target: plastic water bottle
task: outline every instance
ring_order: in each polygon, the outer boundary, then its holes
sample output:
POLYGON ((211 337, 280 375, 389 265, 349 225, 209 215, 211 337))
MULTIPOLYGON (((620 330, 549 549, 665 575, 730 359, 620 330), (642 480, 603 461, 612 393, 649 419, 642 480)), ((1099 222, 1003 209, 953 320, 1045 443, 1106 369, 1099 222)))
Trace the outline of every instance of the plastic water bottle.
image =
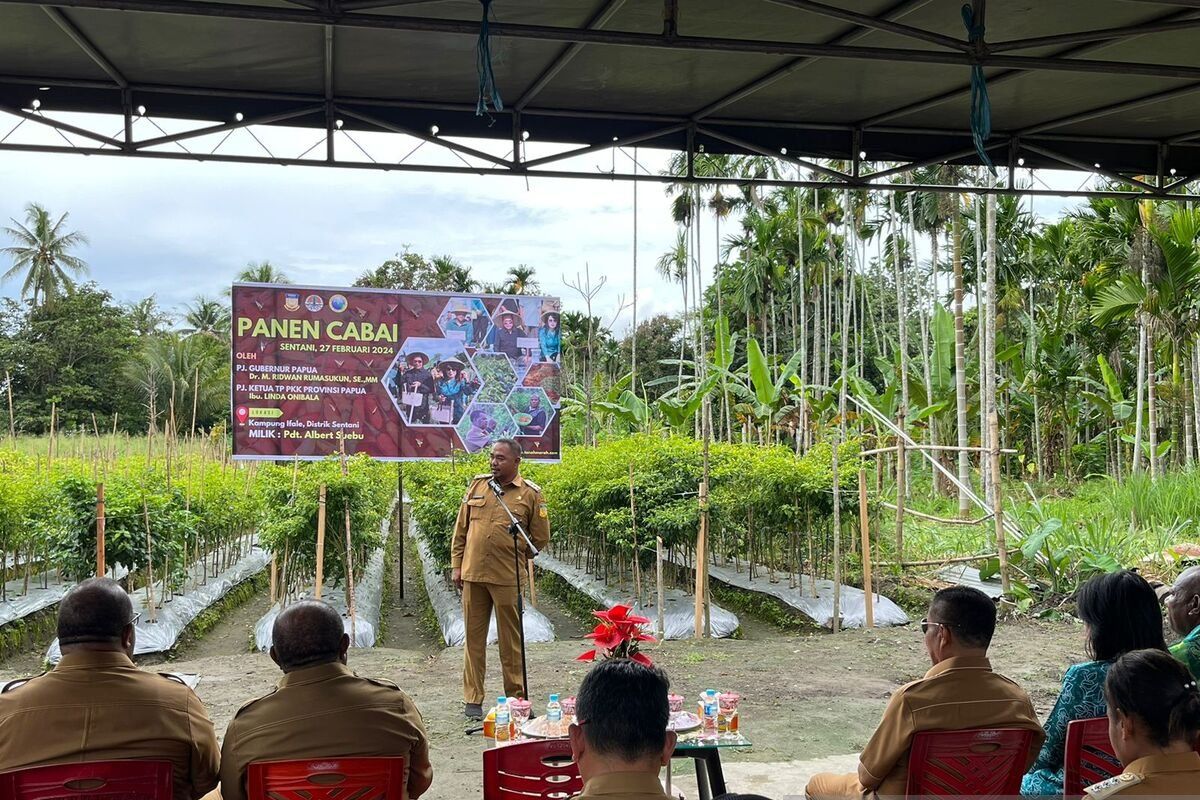
POLYGON ((716 690, 712 689, 707 689, 704 696, 702 727, 702 738, 709 739, 714 739, 718 737, 718 698, 716 690))
POLYGON ((510 712, 507 701, 507 697, 498 697, 495 715, 495 729, 494 736, 497 747, 502 746, 508 743, 510 739, 511 727, 511 719, 510 712))
POLYGON ((562 709, 559 700, 559 694, 550 694, 548 703, 546 709, 546 715, 547 723, 553 725, 557 725, 561 723, 562 717, 562 709))

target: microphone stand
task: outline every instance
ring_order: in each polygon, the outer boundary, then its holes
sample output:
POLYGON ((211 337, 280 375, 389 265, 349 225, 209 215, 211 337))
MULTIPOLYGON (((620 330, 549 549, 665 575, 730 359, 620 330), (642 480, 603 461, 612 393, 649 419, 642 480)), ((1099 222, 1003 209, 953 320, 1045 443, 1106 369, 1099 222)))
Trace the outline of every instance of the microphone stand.
POLYGON ((536 558, 539 552, 528 535, 520 521, 516 517, 503 499, 503 491, 498 482, 493 478, 488 484, 510 520, 509 531, 513 538, 514 552, 514 570, 516 582, 519 623, 519 636, 522 672, 522 687, 525 701, 529 699, 524 622, 524 608, 521 584, 521 556, 518 544, 518 533, 523 540, 532 558, 536 558))

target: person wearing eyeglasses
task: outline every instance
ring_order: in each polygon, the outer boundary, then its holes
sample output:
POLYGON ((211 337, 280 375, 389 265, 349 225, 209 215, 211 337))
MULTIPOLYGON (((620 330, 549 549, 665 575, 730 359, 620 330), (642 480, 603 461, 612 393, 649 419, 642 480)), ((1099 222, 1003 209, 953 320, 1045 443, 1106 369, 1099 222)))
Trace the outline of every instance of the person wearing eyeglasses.
POLYGON ((995 602, 977 589, 958 586, 937 591, 920 628, 933 666, 923 678, 903 686, 892 695, 881 722, 861 754, 857 774, 839 775, 824 773, 813 775, 805 790, 809 800, 860 800, 865 796, 904 798, 907 790, 908 755, 915 734, 922 731, 957 730, 980 728, 1021 728, 1035 732, 1025 768, 1033 763, 1045 736, 1029 696, 1012 681, 994 672, 986 655, 996 627, 995 602))
POLYGON ((65 595, 59 605, 57 628, 62 658, 53 670, 39 677, 7 684, 0 695, 0 772, 38 766, 81 762, 123 760, 169 761, 173 766, 173 800, 196 800, 218 785, 219 749, 213 725, 197 695, 177 677, 141 671, 133 663, 137 619, 128 594, 114 581, 103 577, 84 580, 65 595))
POLYGON ((1173 585, 1163 596, 1168 621, 1173 631, 1183 638, 1169 648, 1170 653, 1186 666, 1194 679, 1200 680, 1200 566, 1194 566, 1182 572, 1173 585))
POLYGON ((576 721, 568 728, 572 754, 585 787, 573 800, 667 800, 670 796, 664 790, 659 778, 660 771, 674 752, 677 734, 667 730, 669 717, 669 681, 661 669, 645 666, 627 659, 601 661, 585 676, 577 696, 576 721))

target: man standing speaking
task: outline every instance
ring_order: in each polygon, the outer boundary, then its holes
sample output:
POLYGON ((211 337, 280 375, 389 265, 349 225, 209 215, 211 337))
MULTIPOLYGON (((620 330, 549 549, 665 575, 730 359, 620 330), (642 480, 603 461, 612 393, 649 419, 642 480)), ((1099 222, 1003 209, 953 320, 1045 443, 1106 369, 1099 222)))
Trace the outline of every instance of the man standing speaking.
POLYGON ((457 517, 451 555, 452 579, 461 591, 465 628, 465 651, 463 677, 464 713, 468 719, 482 719, 487 636, 491 614, 495 611, 505 694, 511 697, 524 697, 520 642, 522 621, 518 612, 517 581, 514 547, 519 545, 523 570, 530 555, 519 535, 515 544, 510 528, 510 519, 501 502, 501 498, 525 529, 536 548, 540 550, 549 544, 550 533, 546 505, 539 486, 519 476, 522 447, 513 439, 500 439, 493 444, 490 457, 491 473, 475 476, 467 490, 457 517), (500 498, 489 484, 494 484, 502 494, 500 498))

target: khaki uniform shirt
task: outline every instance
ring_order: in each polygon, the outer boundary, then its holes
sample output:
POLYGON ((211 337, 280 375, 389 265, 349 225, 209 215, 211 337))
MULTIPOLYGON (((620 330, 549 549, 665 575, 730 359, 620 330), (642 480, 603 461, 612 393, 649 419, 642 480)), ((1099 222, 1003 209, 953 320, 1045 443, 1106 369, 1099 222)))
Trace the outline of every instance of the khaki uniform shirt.
POLYGON ((664 790, 657 774, 645 772, 616 772, 599 775, 586 782, 583 791, 575 796, 574 800, 590 800, 594 798, 608 798, 612 800, 665 800, 671 797, 664 790))
POLYGON ((0 696, 0 772, 35 766, 106 760, 159 760, 173 763, 174 800, 195 800, 217 785, 219 751, 214 728, 200 700, 190 688, 172 677, 141 671, 122 651, 83 652, 66 654, 52 671, 23 683, 12 684, 0 696))
POLYGON ((861 754, 857 777, 865 789, 877 791, 878 795, 903 797, 906 793, 908 756, 914 734, 921 731, 978 728, 1024 728, 1035 732, 1026 767, 1033 765, 1045 735, 1028 695, 1010 680, 992 671, 988 659, 979 657, 958 657, 944 660, 930 669, 924 678, 901 687, 891 698, 879 726, 861 754))
MULTIPOLYGON (((510 519, 487 483, 492 477, 489 473, 473 478, 465 494, 457 517, 452 547, 451 566, 462 570, 462 579, 466 581, 511 586, 515 585, 513 538, 509 530, 510 519)), ((517 475, 503 490, 504 501, 517 519, 521 522, 533 543, 540 550, 549 545, 550 531, 546 505, 539 486, 517 475)), ((518 541, 522 554, 527 556, 525 543, 518 533, 518 541)))
POLYGON ((1180 754, 1156 755, 1134 760, 1125 769, 1123 774, 1091 786, 1085 790, 1088 797, 1098 800, 1118 794, 1122 797, 1143 796, 1174 797, 1186 796, 1193 797, 1200 795, 1200 754, 1189 752, 1180 754))
POLYGON ((391 682, 358 677, 344 664, 336 662, 299 669, 284 675, 272 692, 240 707, 226 730, 221 753, 221 792, 224 800, 245 800, 246 767, 253 762, 335 757, 372 756, 403 756, 406 760, 406 797, 412 799, 429 787, 432 777, 427 736, 421 716, 411 698, 391 682))

